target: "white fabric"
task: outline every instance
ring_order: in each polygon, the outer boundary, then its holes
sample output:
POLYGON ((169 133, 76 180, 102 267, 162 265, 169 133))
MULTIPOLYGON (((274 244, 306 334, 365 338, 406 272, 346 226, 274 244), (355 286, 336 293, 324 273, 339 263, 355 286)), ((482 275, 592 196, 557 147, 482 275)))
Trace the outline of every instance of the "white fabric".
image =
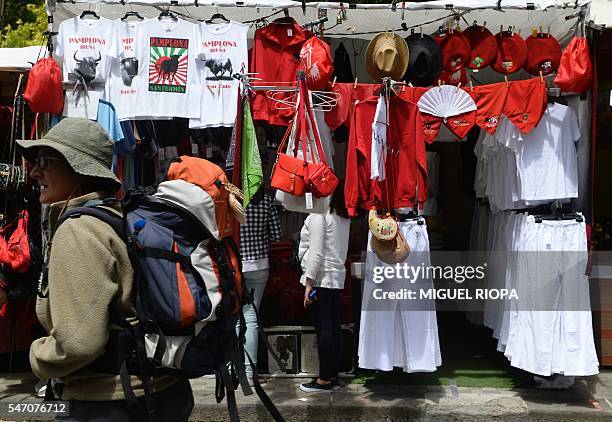
POLYGON ((63 80, 73 82, 81 79, 74 73, 78 69, 90 71, 94 83, 102 83, 106 81, 109 75, 111 58, 117 58, 118 52, 114 24, 111 20, 101 17, 97 19, 82 19, 76 17, 61 22, 58 32, 55 54, 63 59, 63 80))
POLYGON ((135 48, 137 29, 142 21, 123 21, 119 20, 115 21, 116 29, 116 35, 119 45, 119 53, 116 59, 112 60, 110 76, 107 86, 107 99, 113 104, 119 120, 133 120, 138 107, 137 98, 137 88, 134 79, 138 72, 138 63, 135 57, 135 48))
POLYGON ((552 200, 578 197, 577 155, 575 142, 580 139, 580 131, 576 115, 572 109, 561 104, 552 103, 548 105, 547 109, 539 123, 529 134, 523 134, 513 126, 507 126, 509 132, 506 137, 516 154, 516 163, 520 179, 520 198, 525 201, 552 200))
POLYGON ((234 21, 227 23, 218 23, 208 24, 204 22, 198 25, 199 43, 197 47, 198 57, 197 63, 202 87, 200 114, 197 118, 190 119, 189 128, 201 128, 225 126, 233 126, 236 118, 240 82, 232 77, 233 73, 248 72, 248 59, 247 38, 248 26, 234 21))
MULTIPOLYGON (((359 368, 374 369, 389 371, 396 367, 401 367, 404 372, 433 372, 441 365, 441 360, 434 300, 418 300, 418 310, 411 307, 412 300, 385 301, 382 310, 378 300, 374 298, 374 291, 384 285, 387 292, 408 288, 415 291, 433 288, 432 279, 419 279, 413 284, 403 279, 386 279, 380 284, 373 282, 373 272, 375 267, 389 267, 390 265, 381 262, 371 250, 371 233, 369 233, 359 338, 359 368)), ((400 229, 411 250, 410 254, 404 263, 411 266, 429 265, 429 242, 426 225, 420 225, 415 221, 399 222, 400 229)))
POLYGON ((316 214, 310 214, 304 222, 300 235, 300 242, 298 255, 300 259, 303 272, 301 279, 302 284, 306 284, 306 277, 313 280, 313 286, 334 289, 343 289, 346 273, 345 263, 348 249, 348 243, 350 224, 350 220, 329 211, 326 215, 316 214))
POLYGON ((380 181, 385 180, 385 166, 387 154, 387 128, 388 124, 387 119, 387 105, 384 95, 379 95, 373 123, 372 124, 371 157, 371 161, 370 165, 371 171, 371 179, 376 179, 380 181))
POLYGON ((16 71, 29 70, 38 59, 45 56, 46 52, 45 48, 41 46, 28 46, 30 47, 14 48, 0 48, 0 71, 16 71))
POLYGON ((555 373, 571 376, 585 376, 598 374, 598 362, 594 344, 590 306, 588 277, 584 274, 588 259, 585 222, 565 221, 545 221, 537 224, 531 215, 524 219, 519 245, 520 252, 517 257, 516 285, 519 298, 511 308, 506 354, 513 366, 538 375, 549 376, 555 373))
POLYGON ((136 111, 136 117, 146 116, 154 118, 168 116, 187 118, 200 116, 200 89, 196 67, 198 36, 194 25, 181 19, 174 21, 170 19, 160 20, 156 18, 142 22, 138 27, 136 47, 136 57, 139 63, 138 76, 134 79, 137 89, 138 107, 136 111))

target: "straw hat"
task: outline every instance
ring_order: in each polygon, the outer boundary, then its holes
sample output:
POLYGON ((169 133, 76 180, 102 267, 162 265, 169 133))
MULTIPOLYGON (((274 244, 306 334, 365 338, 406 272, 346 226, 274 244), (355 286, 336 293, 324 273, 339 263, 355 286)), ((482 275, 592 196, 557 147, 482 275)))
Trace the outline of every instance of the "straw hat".
POLYGON ((370 76, 377 82, 384 77, 390 77, 394 80, 399 81, 407 71, 409 59, 409 51, 405 40, 398 35, 386 32, 376 35, 370 42, 367 48, 365 57, 367 70, 370 76))

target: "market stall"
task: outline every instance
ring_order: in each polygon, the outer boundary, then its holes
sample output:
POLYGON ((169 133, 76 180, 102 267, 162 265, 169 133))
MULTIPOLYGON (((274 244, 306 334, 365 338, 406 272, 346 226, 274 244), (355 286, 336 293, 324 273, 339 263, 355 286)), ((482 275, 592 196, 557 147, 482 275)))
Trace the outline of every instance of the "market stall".
MULTIPOLYGON (((66 92, 64 115, 98 119, 116 143, 115 171, 124 183, 124 190, 137 185, 152 185, 162 180, 168 165, 177 155, 197 155, 233 169, 233 183, 244 182, 244 162, 236 161, 246 135, 232 136, 232 129, 252 118, 263 165, 259 183, 268 186, 275 173, 273 164, 287 137, 299 144, 291 128, 299 111, 309 118, 307 136, 321 137, 314 156, 326 157, 330 167, 346 184, 346 206, 353 219, 347 263, 349 269, 340 300, 347 344, 354 341, 356 347, 345 347, 346 372, 356 367, 383 371, 434 372, 445 362, 439 339, 435 300, 429 297, 414 309, 404 301, 393 311, 377 309, 370 300, 375 294, 374 269, 405 262, 416 267, 430 261, 430 252, 478 250, 497 264, 486 282, 489 288, 519 287, 520 280, 540 273, 518 274, 517 262, 496 254, 551 248, 586 258, 587 225, 591 224, 592 86, 562 92, 555 84, 562 54, 609 19, 605 2, 521 1, 463 1, 395 2, 391 4, 309 3, 290 1, 123 1, 47 2, 53 36, 49 43, 62 67, 66 92), (366 220, 380 218, 373 209, 386 210, 411 253, 391 258, 372 249, 372 236, 386 240, 366 220), (300 68, 301 48, 315 33, 330 46, 308 45, 325 56, 316 71, 300 68), (372 138, 377 129, 386 142, 381 165, 374 176, 372 138), (567 226, 570 240, 554 237, 555 218, 567 226), (295 70, 305 70, 310 88, 303 88, 295 70), (547 144, 547 154, 529 148, 539 142, 547 144), (417 76, 416 62, 427 60, 426 70, 417 76), (549 240, 546 245, 525 241, 538 236, 549 240), (385 63, 383 49, 393 52, 391 64, 385 63), (384 183, 385 172, 391 180, 391 189, 384 183), (551 223, 536 224, 534 215, 551 223)), ((292 188, 276 200, 284 241, 272 244, 269 260, 270 279, 263 295, 262 317, 291 374, 315 373, 319 368, 310 359, 316 349, 309 318, 302 305, 304 291, 297 271, 288 264, 294 254, 293 242, 307 215, 326 205, 323 193, 312 204, 292 188)), ((598 372, 586 289, 581 289, 579 315, 564 322, 580 326, 580 340, 562 333, 544 346, 554 351, 545 363, 533 363, 532 352, 542 345, 515 334, 534 321, 508 319, 513 300, 484 299, 469 320, 492 330, 498 349, 514 367, 544 377, 560 374, 584 376, 598 372), (580 351, 570 363, 555 360, 570 339, 580 351)), ((535 321, 535 327, 559 323, 558 313, 549 309, 549 319, 535 321)), ((418 288, 440 287, 439 280, 423 276, 418 288)), ((399 276, 387 283, 401 285, 399 276)), ((583 85, 593 80, 584 74, 583 85)), ((535 265, 529 255, 525 265, 535 265)))

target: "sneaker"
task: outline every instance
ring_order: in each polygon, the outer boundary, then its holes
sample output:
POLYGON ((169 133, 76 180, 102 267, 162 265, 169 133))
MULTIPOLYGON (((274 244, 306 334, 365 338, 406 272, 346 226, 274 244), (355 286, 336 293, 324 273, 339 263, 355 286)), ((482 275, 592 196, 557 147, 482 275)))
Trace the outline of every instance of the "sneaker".
POLYGON ((308 383, 300 384, 299 389, 302 391, 311 393, 318 392, 326 392, 328 393, 333 391, 332 383, 326 384, 319 384, 316 379, 314 379, 308 383))

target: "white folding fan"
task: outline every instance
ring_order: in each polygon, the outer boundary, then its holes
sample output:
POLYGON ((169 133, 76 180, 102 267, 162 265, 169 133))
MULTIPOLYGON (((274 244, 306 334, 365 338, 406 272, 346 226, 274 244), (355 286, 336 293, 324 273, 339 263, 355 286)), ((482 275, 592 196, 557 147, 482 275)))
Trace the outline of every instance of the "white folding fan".
POLYGON ((425 92, 418 102, 419 110, 424 113, 446 119, 447 118, 476 110, 477 108, 474 101, 470 95, 462 89, 454 86, 446 85, 434 87, 425 92))

